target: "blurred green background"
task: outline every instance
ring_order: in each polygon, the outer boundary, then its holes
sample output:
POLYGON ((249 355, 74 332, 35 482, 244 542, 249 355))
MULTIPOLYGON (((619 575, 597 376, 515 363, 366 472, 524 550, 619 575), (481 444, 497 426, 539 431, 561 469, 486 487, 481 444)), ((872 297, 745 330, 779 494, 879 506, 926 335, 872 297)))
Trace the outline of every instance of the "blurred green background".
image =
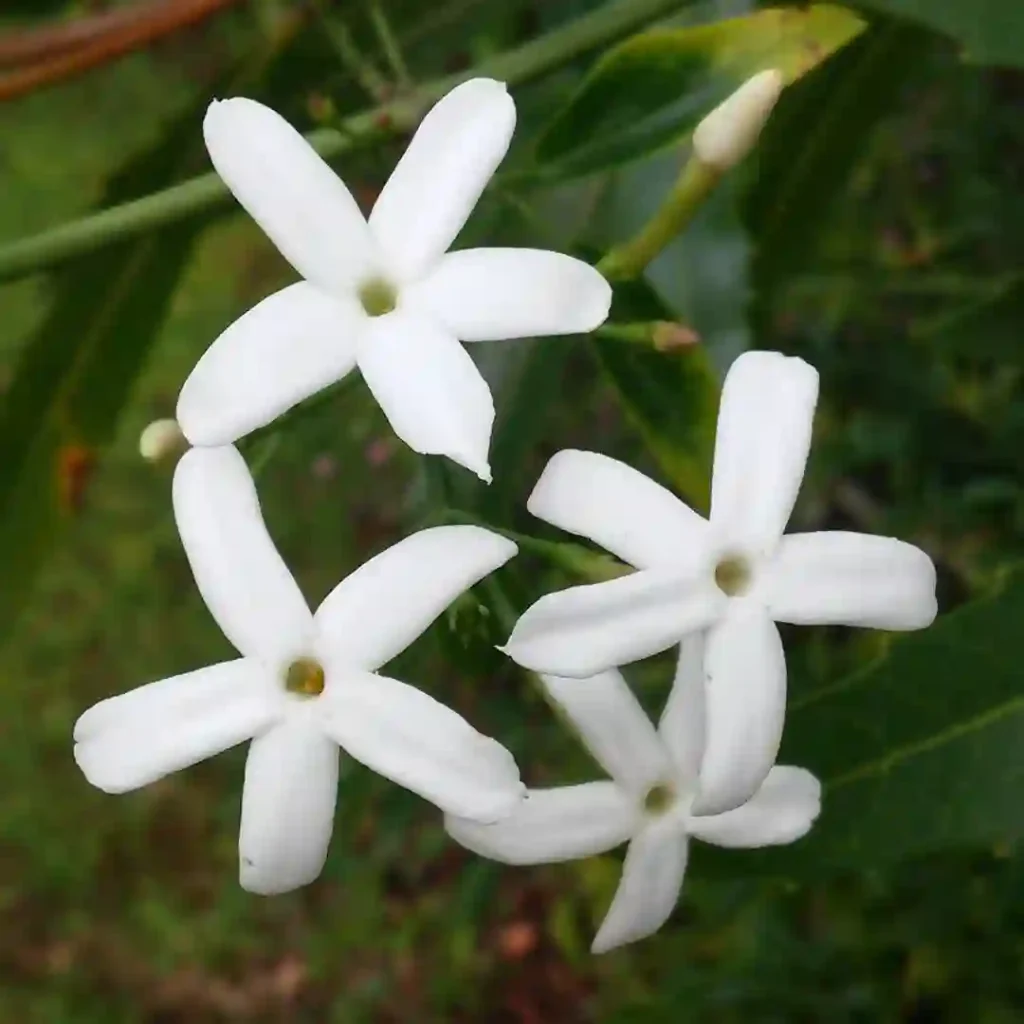
MULTIPOLYGON (((431 807, 351 763, 342 780, 335 837, 323 878, 300 893, 261 899, 238 888, 236 853, 242 750, 118 799, 90 789, 71 760, 71 723, 95 700, 229 654, 195 590, 169 512, 170 469, 141 461, 137 437, 149 420, 173 414, 178 389, 194 362, 224 326, 292 273, 251 222, 224 203, 216 211, 0 286, 0 1021, 39 1022, 320 1021, 427 1022, 1009 1022, 1024 1019, 1024 864, 1014 845, 1024 820, 1009 784, 997 824, 956 816, 960 805, 987 799, 983 772, 956 800, 936 773, 922 816, 951 815, 941 838, 883 842, 906 815, 867 792, 874 839, 861 831, 856 802, 821 823, 822 847, 695 858, 677 913, 657 937, 598 959, 587 950, 618 878, 615 856, 550 868, 502 870, 449 844, 431 807)), ((417 525, 463 514, 552 540, 522 508, 545 458, 570 443, 614 453, 671 482, 699 505, 715 402, 710 373, 750 346, 804 355, 823 375, 815 448, 794 525, 887 532, 924 545, 940 566, 940 607, 947 612, 1003 583, 1024 541, 1024 262, 1024 22, 1018 2, 873 1, 862 9, 871 27, 789 90, 758 151, 620 303, 627 320, 678 319, 699 333, 701 345, 666 355, 623 340, 547 339, 476 349, 498 398, 494 488, 401 448, 358 380, 246 444, 272 533, 313 606, 349 570, 417 525)), ((207 101, 240 83, 306 128, 339 126, 347 116, 594 16, 597 0, 417 0, 211 3, 209 16, 60 81, 58 42, 16 62, 4 45, 47 27, 90 24, 103 40, 108 12, 135 7, 153 24, 173 4, 5 1, 0 17, 0 247, 129 196, 145 194, 207 169, 199 129, 207 101), (390 62, 374 20, 382 6, 409 70, 390 62)), ((596 252, 641 225, 677 173, 691 120, 728 89, 730 72, 709 56, 651 74, 626 66, 595 126, 571 100, 611 37, 513 89, 521 117, 512 153, 469 224, 461 243, 528 244, 596 252), (608 156, 643 116, 669 76, 668 128, 608 156)), ((492 649, 532 597, 569 581, 563 569, 530 553, 460 602, 402 659, 401 676, 448 701, 512 749, 531 784, 591 777, 595 771, 523 675, 492 649)), ((1019 597, 994 625, 960 616, 961 646, 905 647, 884 684, 928 706, 955 684, 980 694, 993 674, 1019 690, 1019 597)), ((796 700, 885 657, 887 637, 805 628, 785 635, 796 700)), ((404 143, 385 123, 334 164, 368 206, 404 143)), ((676 27, 750 13, 751 2, 648 4, 676 27)), ((792 756, 825 773, 813 750, 832 744, 798 717, 792 756)), ((633 675, 652 708, 666 693, 668 665, 658 660, 633 675)), ((1003 736, 1003 774, 1024 764, 1024 734, 1003 736)), ((849 709, 851 735, 874 715, 886 730, 886 703, 849 709)))

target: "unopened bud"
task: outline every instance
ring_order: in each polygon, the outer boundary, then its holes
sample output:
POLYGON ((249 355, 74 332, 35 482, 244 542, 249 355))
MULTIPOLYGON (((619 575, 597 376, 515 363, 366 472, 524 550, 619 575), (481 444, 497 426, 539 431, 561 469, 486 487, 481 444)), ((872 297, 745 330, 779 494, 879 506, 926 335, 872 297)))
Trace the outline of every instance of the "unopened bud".
POLYGON ((176 420, 172 419, 159 419, 149 424, 142 432, 139 439, 139 450, 142 457, 151 463, 160 463, 176 458, 188 447, 187 442, 176 420))
POLYGON ((781 71, 771 69, 754 75, 702 120, 693 132, 693 145, 696 156, 704 164, 721 172, 729 170, 746 157, 755 144, 785 85, 781 71))
POLYGON ((694 346, 700 343, 701 339, 699 334, 690 326, 676 322, 662 321, 655 323, 652 335, 653 345, 658 351, 669 352, 694 346))

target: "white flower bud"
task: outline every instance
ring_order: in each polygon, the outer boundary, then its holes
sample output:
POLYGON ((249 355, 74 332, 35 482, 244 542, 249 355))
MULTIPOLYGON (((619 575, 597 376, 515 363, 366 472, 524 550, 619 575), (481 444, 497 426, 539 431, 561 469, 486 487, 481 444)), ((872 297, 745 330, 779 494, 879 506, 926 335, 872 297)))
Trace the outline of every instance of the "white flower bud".
POLYGON ((701 121, 693 132, 693 146, 697 157, 702 163, 722 172, 729 170, 746 157, 755 144, 785 85, 781 71, 773 69, 758 73, 749 79, 701 121))
POLYGON ((173 419, 160 419, 150 423, 142 432, 139 439, 139 450, 142 457, 149 462, 158 463, 175 458, 185 450, 187 443, 177 421, 173 419))

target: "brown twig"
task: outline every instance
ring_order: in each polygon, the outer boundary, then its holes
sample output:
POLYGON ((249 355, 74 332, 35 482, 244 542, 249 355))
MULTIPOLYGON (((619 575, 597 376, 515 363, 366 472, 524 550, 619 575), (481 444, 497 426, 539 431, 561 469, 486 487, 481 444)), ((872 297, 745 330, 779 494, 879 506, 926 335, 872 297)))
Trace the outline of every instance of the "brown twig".
POLYGON ((167 35, 200 21, 240 0, 160 0, 141 9, 132 9, 130 14, 116 18, 99 15, 82 21, 92 25, 70 24, 0 41, 0 53, 10 64, 12 53, 54 54, 0 76, 0 103, 81 73, 147 45, 167 35))

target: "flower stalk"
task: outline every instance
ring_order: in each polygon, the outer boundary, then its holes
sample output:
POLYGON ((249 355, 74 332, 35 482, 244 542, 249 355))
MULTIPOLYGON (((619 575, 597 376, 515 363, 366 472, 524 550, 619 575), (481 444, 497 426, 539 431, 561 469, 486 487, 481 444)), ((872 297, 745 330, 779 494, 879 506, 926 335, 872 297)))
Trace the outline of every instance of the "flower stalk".
POLYGON ((599 271, 611 282, 634 279, 685 229, 721 179, 722 172, 693 156, 687 162, 669 194, 651 219, 632 239, 611 249, 598 264, 599 271))
MULTIPOLYGON (((415 126, 426 108, 460 82, 479 76, 493 77, 514 86, 530 81, 593 49, 599 48, 677 7, 679 0, 616 0, 515 49, 499 54, 460 74, 426 82, 407 95, 345 119, 341 131, 322 129, 306 136, 320 155, 331 160, 382 134, 399 134, 415 126)), ((0 283, 53 267, 97 248, 140 235, 192 215, 230 208, 230 195, 216 173, 208 173, 134 201, 128 202, 0 247, 0 283)))

